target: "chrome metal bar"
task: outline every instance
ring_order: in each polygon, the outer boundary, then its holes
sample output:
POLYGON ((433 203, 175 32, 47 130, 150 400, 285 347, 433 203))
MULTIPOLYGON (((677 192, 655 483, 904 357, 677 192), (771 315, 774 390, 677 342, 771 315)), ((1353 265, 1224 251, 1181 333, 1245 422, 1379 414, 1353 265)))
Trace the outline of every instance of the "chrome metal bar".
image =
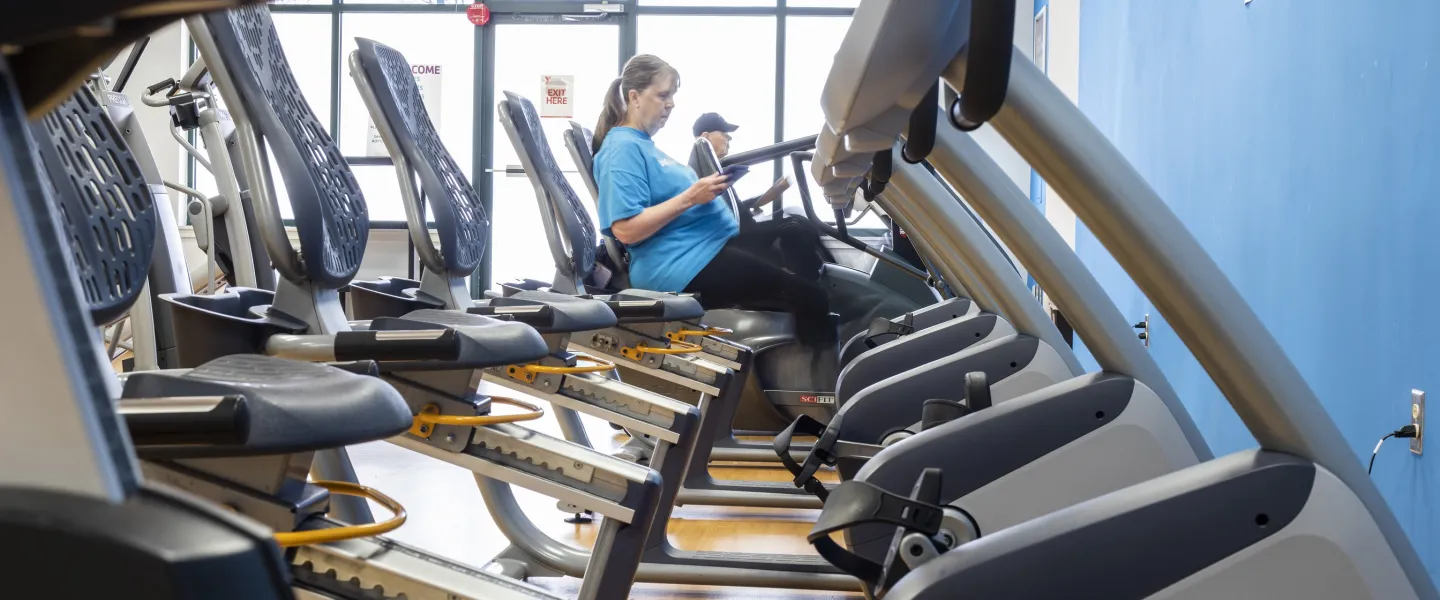
POLYGON ((149 398, 123 398, 117 401, 117 412, 122 415, 168 413, 202 413, 211 411, 228 397, 222 396, 177 396, 175 397, 149 398))
MULTIPOLYGON (((149 281, 147 281, 129 312, 128 320, 131 330, 130 347, 133 357, 133 371, 152 370, 158 368, 158 355, 157 328, 149 281)), ((156 205, 156 213, 165 212, 161 205, 156 205)), ((116 344, 123 348, 124 344, 116 344)), ((109 356, 114 356, 113 350, 109 356)), ((164 233, 157 233, 158 237, 164 233)))
POLYGON ((335 353, 336 335, 300 335, 276 334, 266 339, 265 351, 268 355, 294 360, 312 362, 327 362, 337 360, 335 353))
POLYGON ((285 229, 263 151, 263 142, 250 117, 247 109, 236 93, 237 89, 227 67, 220 58, 220 54, 208 25, 202 16, 192 16, 185 19, 187 28, 220 91, 232 100, 227 106, 235 125, 242 165, 250 191, 257 224, 262 230, 261 235, 274 267, 286 279, 292 281, 306 281, 305 272, 297 251, 291 243, 285 229))
MULTIPOLYGON (((211 170, 218 189, 226 201, 223 216, 228 236, 236 284, 240 287, 258 288, 257 270, 270 266, 254 264, 250 233, 238 177, 232 164, 220 123, 219 109, 212 105, 200 114, 200 131, 213 166, 211 170)), ((257 227, 261 222, 257 219, 257 227)), ((213 261, 214 250, 211 255, 213 261)))

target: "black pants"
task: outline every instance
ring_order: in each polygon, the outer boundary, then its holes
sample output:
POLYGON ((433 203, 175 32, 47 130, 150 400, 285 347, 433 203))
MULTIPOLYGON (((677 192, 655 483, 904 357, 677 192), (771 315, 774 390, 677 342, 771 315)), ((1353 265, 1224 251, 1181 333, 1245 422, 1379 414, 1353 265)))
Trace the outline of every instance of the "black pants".
POLYGON ((805 243, 809 244, 809 239, 813 238, 813 244, 822 262, 835 263, 835 259, 831 252, 823 245, 819 232, 809 225, 804 218, 786 215, 777 221, 772 214, 758 217, 750 213, 748 209, 742 209, 739 221, 739 226, 742 233, 753 230, 760 231, 768 231, 772 228, 779 228, 780 232, 775 235, 792 236, 796 239, 808 239, 805 243), (799 230, 803 227, 804 231, 799 230))
POLYGON ((834 344, 837 333, 830 312, 829 298, 819 275, 827 253, 815 229, 801 220, 788 218, 777 221, 765 220, 746 224, 687 286, 685 292, 698 293, 701 304, 707 309, 732 308, 790 312, 795 316, 797 335, 802 343, 815 345, 834 344))

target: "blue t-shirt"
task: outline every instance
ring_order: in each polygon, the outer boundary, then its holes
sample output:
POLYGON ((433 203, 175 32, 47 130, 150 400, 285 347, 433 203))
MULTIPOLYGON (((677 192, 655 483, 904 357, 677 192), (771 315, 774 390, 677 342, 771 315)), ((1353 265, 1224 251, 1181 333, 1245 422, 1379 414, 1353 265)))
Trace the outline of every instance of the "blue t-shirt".
MULTIPOLYGON (((663 203, 688 189, 697 179, 696 173, 688 166, 672 159, 658 149, 649 135, 630 127, 615 127, 608 132, 595 159, 594 173, 599 193, 598 214, 604 235, 612 237, 611 224, 638 215, 646 208, 663 203)), ((629 273, 631 284, 636 288, 667 292, 681 292, 738 231, 738 225, 725 199, 718 197, 710 202, 689 208, 646 240, 629 246, 631 261, 629 273)))

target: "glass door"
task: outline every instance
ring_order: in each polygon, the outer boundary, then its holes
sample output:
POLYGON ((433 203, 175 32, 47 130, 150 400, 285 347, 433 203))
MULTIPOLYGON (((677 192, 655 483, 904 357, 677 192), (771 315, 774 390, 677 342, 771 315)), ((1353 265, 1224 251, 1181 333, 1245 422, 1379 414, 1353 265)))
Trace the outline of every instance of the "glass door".
POLYGON ((493 36, 491 79, 483 84, 493 93, 489 120, 484 133, 490 140, 489 164, 492 231, 490 257, 490 288, 497 289, 499 283, 526 278, 548 281, 554 275, 554 265, 544 231, 534 188, 520 161, 518 152, 499 121, 497 106, 506 91, 527 98, 543 113, 547 76, 567 81, 570 109, 554 111, 557 115, 542 117, 542 127, 551 152, 594 219, 593 203, 561 136, 573 120, 593 130, 600 113, 606 90, 620 70, 622 14, 592 14, 581 16, 543 15, 515 15, 492 22, 489 34, 493 36))

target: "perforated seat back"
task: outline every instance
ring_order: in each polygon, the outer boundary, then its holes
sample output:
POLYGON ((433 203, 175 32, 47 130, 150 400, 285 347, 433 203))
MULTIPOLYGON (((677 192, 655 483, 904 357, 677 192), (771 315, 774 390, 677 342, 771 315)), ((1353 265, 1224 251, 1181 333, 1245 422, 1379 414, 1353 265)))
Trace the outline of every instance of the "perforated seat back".
POLYGON ((96 325, 108 325, 123 316, 143 291, 152 258, 156 236, 155 208, 138 163, 125 145, 119 131, 88 88, 82 88, 31 126, 44 168, 52 187, 73 268, 96 325))
POLYGON ((499 107, 501 119, 507 130, 534 187, 557 270, 578 284, 591 274, 595 264, 598 241, 598 233, 584 206, 559 167, 545 137, 537 111, 529 100, 507 91, 499 107))
POLYGON ((598 185, 594 177, 594 156, 591 150, 593 138, 592 132, 575 121, 570 121, 570 128, 563 133, 565 143, 591 195, 592 200, 598 203, 598 185))
POLYGON ((407 60, 395 49, 368 39, 357 38, 359 60, 385 120, 393 131, 405 159, 418 176, 427 201, 433 213, 438 234, 443 265, 426 265, 437 271, 463 277, 471 274, 478 265, 486 248, 490 223, 478 194, 442 142, 429 116, 407 60))
POLYGON ((360 267, 368 236, 368 209, 360 188, 334 140, 310 108, 293 75, 278 38, 269 11, 263 6, 251 6, 235 10, 207 13, 204 18, 211 31, 221 57, 237 89, 223 90, 239 96, 228 101, 244 105, 255 128, 268 144, 287 191, 300 243, 301 263, 306 277, 315 284, 336 289, 348 283, 360 267))
MULTIPOLYGON (((591 199, 595 204, 598 213, 598 185, 594 176, 594 155, 592 149, 593 132, 574 121, 570 121, 570 128, 563 133, 565 144, 591 195, 591 199)), ((611 237, 606 236, 602 239, 611 264, 619 271, 611 274, 609 287, 616 289, 629 288, 628 267, 628 258, 623 244, 611 237)))

